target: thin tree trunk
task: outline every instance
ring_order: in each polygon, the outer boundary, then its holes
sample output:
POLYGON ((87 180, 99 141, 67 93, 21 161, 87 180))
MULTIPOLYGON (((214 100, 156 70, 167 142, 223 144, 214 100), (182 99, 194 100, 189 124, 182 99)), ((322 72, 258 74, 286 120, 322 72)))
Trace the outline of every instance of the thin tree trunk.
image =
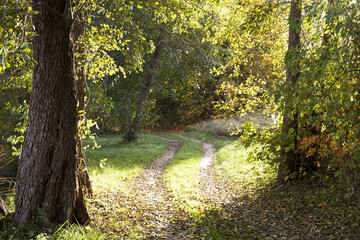
POLYGON ((9 215, 10 212, 9 211, 5 203, 1 197, 0 195, 0 215, 6 216, 9 215))
MULTIPOLYGON (((77 148, 79 163, 79 167, 78 172, 79 176, 80 184, 85 193, 92 195, 93 192, 90 179, 89 174, 87 169, 86 158, 83 147, 82 131, 82 127, 84 126, 85 116, 85 89, 87 88, 86 81, 86 74, 84 54, 84 45, 77 45, 77 50, 80 56, 79 58, 75 59, 75 65, 77 78, 75 82, 76 95, 77 103, 77 109, 78 115, 77 120, 80 125, 80 132, 79 137, 77 140, 77 148)), ((79 18, 75 20, 74 24, 73 33, 74 43, 77 44, 78 39, 85 34, 85 22, 83 19, 83 13, 79 14, 79 18)))
POLYGON ((153 54, 153 56, 151 60, 152 61, 149 68, 146 82, 145 87, 140 95, 137 105, 136 109, 136 113, 134 118, 127 133, 124 138, 126 142, 133 142, 137 140, 138 136, 138 132, 140 128, 141 123, 143 116, 143 110, 144 104, 149 94, 153 84, 154 80, 154 73, 157 63, 158 59, 160 56, 161 46, 161 42, 156 48, 153 54))
MULTIPOLYGON (((281 157, 277 178, 277 184, 283 184, 287 175, 291 173, 297 173, 297 156, 296 151, 296 137, 298 129, 297 113, 293 114, 291 110, 289 110, 290 100, 290 96, 287 96, 285 102, 285 108, 283 116, 283 124, 281 132, 284 134, 288 134, 292 129, 295 135, 291 140, 291 142, 283 145, 281 148, 280 158, 281 157), (291 144, 294 144, 294 147, 290 148, 291 144)), ((291 66, 287 72, 286 79, 286 83, 290 86, 292 90, 294 89, 300 76, 300 66, 298 57, 300 49, 301 16, 302 6, 302 0, 292 0, 289 18, 289 32, 288 53, 292 53, 293 58, 289 60, 292 61, 291 66)))
POLYGON ((23 145, 21 157, 18 164, 15 209, 15 223, 21 223, 30 221, 38 208, 43 209, 48 219, 55 224, 78 222, 83 225, 89 221, 78 177, 78 167, 77 144, 78 133, 75 88, 74 56, 72 39, 70 37, 71 28, 69 14, 70 0, 33 0, 33 5, 39 13, 33 16, 33 23, 36 34, 33 41, 34 49, 34 57, 36 61, 33 74, 33 85, 30 100, 28 124, 23 145))

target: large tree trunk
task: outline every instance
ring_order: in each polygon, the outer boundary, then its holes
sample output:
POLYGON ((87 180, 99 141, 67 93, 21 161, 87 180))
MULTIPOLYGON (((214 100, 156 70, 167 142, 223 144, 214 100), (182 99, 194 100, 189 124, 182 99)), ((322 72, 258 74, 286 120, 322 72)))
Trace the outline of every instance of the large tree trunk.
MULTIPOLYGON (((298 172, 297 171, 296 137, 298 129, 297 113, 293 113, 289 106, 290 104, 290 96, 287 96, 285 102, 285 108, 283 116, 283 124, 281 132, 284 134, 288 134, 291 129, 293 130, 293 136, 290 142, 285 144, 281 148, 280 158, 281 157, 277 178, 277 183, 282 185, 285 181, 285 177, 289 174, 298 172), (293 143, 293 147, 289 147, 292 145, 293 143)), ((300 65, 298 57, 300 49, 301 16, 302 6, 302 0, 292 0, 289 18, 289 33, 288 52, 292 57, 291 61, 292 61, 291 65, 288 69, 286 77, 286 82, 290 87, 291 91, 294 89, 300 76, 300 65)))
POLYGON ((73 44, 70 37, 71 27, 71 20, 68 13, 70 4, 70 0, 33 0, 33 5, 39 13, 33 16, 33 23, 36 34, 33 41, 34 49, 34 57, 37 63, 34 68, 33 79, 33 85, 30 100, 28 124, 23 145, 21 157, 18 164, 15 209, 15 222, 21 223, 30 221, 39 207, 45 211, 47 217, 52 223, 59 224, 66 221, 70 223, 77 222, 84 224, 89 221, 78 177, 78 159, 76 146, 78 137, 77 124, 77 114, 75 92, 75 80, 73 44))
POLYGON ((138 136, 138 131, 139 131, 143 115, 143 107, 152 87, 154 80, 154 73, 157 63, 158 60, 160 56, 161 47, 160 43, 156 48, 153 54, 147 76, 147 80, 145 84, 145 87, 141 93, 137 104, 136 113, 134 118, 133 119, 129 129, 127 133, 124 138, 126 142, 133 142, 137 140, 138 136))

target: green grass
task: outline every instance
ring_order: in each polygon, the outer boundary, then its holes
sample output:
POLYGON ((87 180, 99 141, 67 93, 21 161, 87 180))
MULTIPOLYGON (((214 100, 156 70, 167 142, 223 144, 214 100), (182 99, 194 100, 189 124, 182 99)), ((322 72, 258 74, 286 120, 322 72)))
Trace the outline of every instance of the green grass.
POLYGON ((87 239, 98 240, 102 240, 106 237, 99 231, 89 226, 85 226, 71 225, 65 223, 61 226, 56 226, 49 222, 49 220, 45 217, 45 213, 43 211, 39 210, 34 218, 31 222, 24 224, 19 225, 15 227, 13 224, 13 216, 9 216, 0 220, 0 239, 25 240, 31 239, 42 240, 48 239, 59 240, 83 240, 87 239))
MULTIPOLYGON (((245 196, 252 198, 257 195, 256 191, 265 183, 269 183, 274 177, 273 169, 269 166, 261 162, 248 162, 247 158, 250 151, 240 146, 235 145, 235 138, 231 138, 217 135, 213 135, 207 131, 202 131, 201 130, 187 132, 183 135, 190 137, 213 143, 216 148, 214 163, 215 169, 220 176, 225 176, 229 177, 233 183, 231 187, 236 187, 237 196, 241 198, 245 196)), ((234 203, 227 204, 223 205, 207 203, 200 208, 198 221, 206 232, 205 239, 262 239, 252 234, 253 230, 246 225, 232 217, 237 214, 236 211, 243 211, 243 209, 238 209, 234 211, 233 207, 234 203)))
POLYGON ((125 182, 139 175, 142 169, 148 165, 153 160, 157 157, 161 156, 167 149, 165 141, 160 138, 153 135, 145 134, 140 135, 138 142, 133 143, 127 143, 123 142, 121 136, 115 135, 99 136, 96 141, 102 147, 97 149, 92 149, 92 144, 85 153, 88 158, 88 167, 91 180, 95 191, 100 190, 111 190, 113 191, 119 188, 125 182))
POLYGON ((199 200, 200 193, 198 188, 199 182, 199 165, 201 160, 202 154, 202 148, 201 144, 180 137, 176 137, 169 135, 164 135, 165 137, 170 138, 174 138, 183 142, 183 143, 179 150, 175 156, 167 167, 164 175, 164 179, 166 183, 166 188, 176 199, 180 201, 189 213, 196 214, 201 203, 199 200))
POLYGON ((139 136, 138 142, 132 143, 127 143, 123 142, 121 136, 107 135, 98 137, 96 141, 102 147, 97 149, 88 150, 86 154, 89 159, 88 166, 90 177, 94 190, 94 196, 88 200, 88 210, 93 223, 93 227, 104 234, 107 239, 119 239, 123 238, 128 239, 136 239, 139 234, 141 235, 142 229, 134 218, 133 208, 135 203, 132 198, 134 196, 129 196, 128 188, 131 184, 132 180, 140 174, 142 170, 146 167, 156 158, 164 154, 167 150, 166 142, 160 138, 156 136, 148 134, 143 134, 139 136), (106 158, 106 161, 102 160, 106 158))
MULTIPOLYGON (((183 205, 197 224, 198 232, 202 232, 201 236, 207 239, 262 239, 256 237, 252 234, 253 230, 248 228, 247 226, 233 219, 232 216, 239 213, 234 213, 231 206, 235 203, 226 206, 215 202, 209 202, 204 199, 199 188, 199 165, 202 155, 201 144, 179 138, 184 142, 178 153, 169 165, 166 171, 165 178, 167 184, 167 188, 183 205)), ((195 131, 185 133, 184 135, 194 138, 214 143, 216 148, 215 159, 215 167, 219 175, 226 175, 231 177, 235 186, 238 186, 238 191, 244 195, 254 197, 256 191, 264 182, 268 182, 274 175, 271 168, 267 165, 262 163, 247 162, 248 151, 233 145, 234 139, 222 137, 215 138, 208 133, 195 131)))
MULTIPOLYGON (((183 142, 182 146, 167 168, 164 176, 166 187, 179 203, 191 215, 190 223, 194 223, 193 237, 199 236, 208 239, 287 239, 291 238, 296 239, 360 239, 360 211, 359 196, 355 194, 347 198, 341 185, 335 185, 336 179, 331 178, 308 176, 301 181, 292 181, 281 187, 274 185, 276 174, 273 168, 262 162, 250 162, 246 160, 248 151, 232 144, 235 139, 223 138, 215 138, 208 133, 193 131, 185 135, 211 142, 216 145, 215 166, 219 175, 229 177, 236 187, 233 192, 237 198, 227 203, 215 204, 205 202, 199 188, 199 166, 202 155, 201 144, 172 135, 163 135, 169 138, 175 138, 183 142)), ((88 207, 92 220, 92 227, 64 226, 59 229, 51 225, 40 214, 28 225, 16 228, 12 226, 12 216, 1 220, 0 229, 0 239, 33 239, 138 239, 144 236, 145 226, 139 224, 140 219, 138 210, 142 203, 134 201, 135 197, 120 188, 136 177, 153 159, 166 152, 166 143, 161 139, 152 135, 141 135, 139 142, 132 144, 122 143, 120 136, 101 136, 96 140, 103 148, 87 151, 89 172, 95 191, 94 197, 88 200, 88 207), (107 158, 104 165, 100 166, 103 158, 107 158)))
MULTIPOLYGON (((98 230, 94 229, 89 226, 85 226, 85 227, 74 225, 70 225, 72 226, 65 226, 60 228, 53 234, 52 238, 59 240, 89 240, 87 239, 96 240, 104 240, 105 236, 100 232, 98 230)), ((47 239, 45 234, 40 238, 42 236, 40 235, 36 236, 38 237, 37 239, 47 239)))
POLYGON ((235 145, 231 141, 221 140, 216 140, 215 144, 218 150, 216 153, 216 161, 215 163, 217 167, 223 169, 227 175, 231 177, 234 181, 248 186, 255 186, 255 188, 257 184, 263 184, 274 179, 275 175, 274 168, 266 163, 258 161, 250 162, 247 160, 249 152, 252 150, 243 148, 245 147, 235 145))
POLYGON ((252 122, 254 126, 261 127, 270 127, 277 123, 275 123, 274 120, 270 119, 261 113, 257 112, 258 113, 248 113, 241 116, 235 116, 224 119, 219 118, 215 119, 210 119, 206 121, 201 122, 188 127, 187 130, 191 132, 204 133, 209 136, 220 137, 231 137, 232 133, 241 129, 241 125, 245 123, 252 122))
POLYGON ((184 134, 184 135, 209 142, 211 142, 215 145, 216 149, 215 158, 214 164, 218 171, 224 171, 226 175, 231 177, 234 181, 242 184, 255 187, 256 183, 262 183, 267 182, 275 178, 274 168, 268 164, 259 161, 251 162, 247 161, 248 155, 252 149, 246 149, 242 146, 236 145, 236 138, 215 137, 210 134, 206 132, 198 131, 192 131, 184 134))

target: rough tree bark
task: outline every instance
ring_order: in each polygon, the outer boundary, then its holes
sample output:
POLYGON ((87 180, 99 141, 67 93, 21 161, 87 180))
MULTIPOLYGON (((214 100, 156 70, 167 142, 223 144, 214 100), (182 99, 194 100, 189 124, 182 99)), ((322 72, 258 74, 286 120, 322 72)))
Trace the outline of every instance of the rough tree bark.
MULTIPOLYGON (((133 119, 129 129, 124 138, 126 142, 132 142, 136 141, 138 137, 138 133, 142 119, 143 115, 143 107, 146 100, 149 94, 153 84, 155 78, 154 74, 158 59, 159 59, 162 46, 161 45, 161 41, 158 42, 160 42, 156 47, 152 57, 147 76, 147 80, 145 84, 145 87, 141 93, 137 104, 135 117, 133 119)), ((159 39, 160 37, 161 39, 161 33, 160 35, 159 39)))
MULTIPOLYGON (((299 60, 297 56, 299 54, 300 46, 301 18, 302 4, 302 0, 291 0, 291 7, 289 17, 289 33, 288 52, 292 53, 293 59, 291 59, 292 63, 290 64, 294 67, 288 68, 286 76, 286 83, 291 87, 289 88, 294 89, 297 83, 300 76, 300 65, 299 60)), ((280 154, 281 160, 278 171, 277 180, 277 184, 283 184, 285 181, 285 177, 290 173, 297 173, 297 164, 296 143, 296 136, 298 128, 297 113, 292 113, 289 109, 290 100, 290 96, 287 96, 285 102, 285 108, 283 116, 283 124, 281 132, 284 134, 288 134, 291 128, 294 130, 295 136, 292 140, 295 147, 290 149, 286 149, 291 143, 284 144, 281 148, 281 152, 280 154), (293 117, 290 116, 293 114, 293 117)))
POLYGON ((33 23, 36 34, 33 41, 36 64, 34 68, 32 93, 30 97, 29 118, 21 155, 18 165, 15 207, 15 223, 21 223, 30 221, 38 208, 42 208, 45 212, 48 219, 56 225, 66 221, 70 223, 77 222, 84 224, 89 221, 78 177, 78 159, 76 146, 78 137, 76 100, 73 44, 70 33, 72 28, 72 20, 69 13, 70 0, 33 0, 33 5, 39 13, 33 16, 33 23))

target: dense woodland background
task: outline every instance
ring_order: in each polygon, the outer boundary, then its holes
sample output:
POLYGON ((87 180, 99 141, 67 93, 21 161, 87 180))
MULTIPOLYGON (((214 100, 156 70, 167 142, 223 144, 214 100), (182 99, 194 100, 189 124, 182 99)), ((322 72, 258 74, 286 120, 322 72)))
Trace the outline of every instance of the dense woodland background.
POLYGON ((276 184, 280 185, 303 181, 326 182, 326 188, 343 189, 333 193, 346 199, 357 199, 359 194, 360 148, 360 93, 360 6, 358 1, 322 0, 238 0, 156 1, 34 0, 2 0, 0 7, 0 165, 2 186, 0 196, 13 195, 8 185, 13 186, 17 166, 17 182, 15 223, 29 222, 40 207, 52 223, 74 222, 85 223, 89 220, 83 198, 87 191, 92 192, 86 166, 83 139, 95 139, 94 134, 120 134, 126 142, 137 141, 140 132, 183 130, 189 126, 210 119, 246 119, 246 121, 234 121, 235 125, 227 135, 239 144, 251 150, 247 160, 264 162, 273 166, 277 173, 276 184), (71 212, 57 212, 58 204, 64 204, 64 208, 71 212), (66 169, 57 176, 52 176, 60 169, 66 169), (33 185, 40 187, 36 190, 31 189, 33 185))

